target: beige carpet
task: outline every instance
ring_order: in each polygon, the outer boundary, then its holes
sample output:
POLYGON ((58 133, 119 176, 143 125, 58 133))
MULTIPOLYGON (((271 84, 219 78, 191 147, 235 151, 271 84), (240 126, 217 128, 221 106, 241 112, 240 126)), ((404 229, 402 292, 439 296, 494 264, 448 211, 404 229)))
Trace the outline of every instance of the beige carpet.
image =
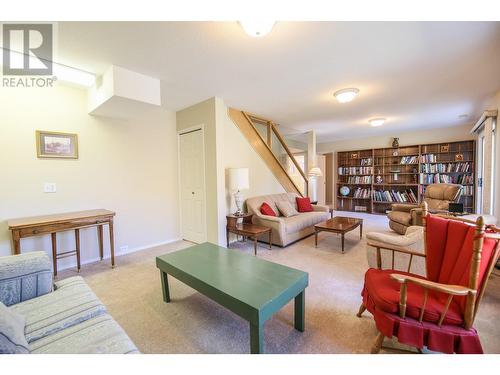
MULTIPOLYGON (((143 353, 249 353, 249 334, 248 323, 234 314, 171 277, 170 282, 172 302, 166 305, 162 300, 159 273, 155 266, 155 257, 164 253, 177 250, 191 245, 185 241, 138 252, 117 258, 117 268, 111 270, 107 262, 93 264, 84 266, 81 274, 143 353)), ((368 353, 376 335, 374 321, 367 311, 361 319, 355 316, 361 301, 360 293, 367 264, 365 256, 365 239, 359 241, 359 232, 356 230, 346 235, 346 252, 343 256, 340 251, 340 237, 330 234, 321 233, 319 247, 314 249, 314 237, 310 237, 286 248, 266 249, 263 244, 258 248, 260 258, 300 269, 309 273, 310 282, 306 292, 306 330, 302 334, 293 328, 293 302, 286 306, 265 324, 265 353, 368 353)), ((479 332, 485 353, 500 353, 500 277, 496 274, 491 278, 484 299, 477 316, 475 326, 479 332)), ((364 232, 388 230, 385 216, 361 214, 341 213, 345 216, 364 217, 364 232)), ((253 249, 251 244, 236 243, 234 251, 243 251, 251 255, 253 249)), ((60 273, 60 279, 76 275, 75 271, 67 270, 60 273)))

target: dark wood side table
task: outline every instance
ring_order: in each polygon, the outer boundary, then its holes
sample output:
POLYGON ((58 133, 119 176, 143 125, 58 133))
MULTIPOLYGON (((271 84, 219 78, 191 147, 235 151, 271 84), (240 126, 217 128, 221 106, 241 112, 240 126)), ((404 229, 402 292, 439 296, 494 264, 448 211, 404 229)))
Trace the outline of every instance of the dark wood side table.
POLYGON ((344 247, 345 237, 344 239, 346 233, 353 230, 359 226, 360 230, 360 240, 362 237, 363 223, 363 219, 348 217, 343 217, 337 216, 324 222, 319 223, 314 226, 315 232, 315 248, 318 244, 318 233, 324 231, 328 232, 341 234, 342 253, 344 253, 344 247))
POLYGON ((115 264, 114 253, 114 243, 113 220, 115 212, 104 209, 90 210, 32 217, 8 220, 8 228, 12 231, 13 247, 13 254, 21 254, 21 249, 20 242, 21 238, 51 234, 54 276, 57 276, 57 259, 66 257, 76 255, 77 259, 77 270, 80 271, 80 244, 79 229, 96 226, 98 231, 98 239, 99 243, 100 259, 103 260, 103 226, 108 224, 109 228, 111 263, 113 268, 115 264), (57 252, 57 244, 56 233, 69 230, 75 230, 75 237, 76 249, 60 253, 57 252))
POLYGON ((227 248, 229 248, 229 233, 240 235, 253 239, 254 243, 254 255, 257 256, 257 241, 259 236, 263 234, 268 233, 269 239, 269 249, 272 249, 272 232, 271 228, 253 224, 252 221, 252 214, 247 213, 240 216, 231 215, 227 215, 226 218, 227 223, 226 226, 226 234, 227 248), (242 222, 237 222, 242 218, 242 222))

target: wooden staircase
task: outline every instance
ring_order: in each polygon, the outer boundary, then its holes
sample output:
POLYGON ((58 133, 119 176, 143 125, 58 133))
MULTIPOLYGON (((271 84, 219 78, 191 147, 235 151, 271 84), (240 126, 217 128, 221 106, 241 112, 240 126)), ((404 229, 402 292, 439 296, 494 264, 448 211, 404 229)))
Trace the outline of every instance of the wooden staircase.
POLYGON ((249 113, 232 108, 229 108, 228 114, 231 119, 240 130, 280 183, 287 192, 295 192, 302 196, 307 196, 308 180, 306 175, 294 156, 291 152, 275 124, 271 121, 249 113), (290 173, 293 168, 295 174, 290 173))

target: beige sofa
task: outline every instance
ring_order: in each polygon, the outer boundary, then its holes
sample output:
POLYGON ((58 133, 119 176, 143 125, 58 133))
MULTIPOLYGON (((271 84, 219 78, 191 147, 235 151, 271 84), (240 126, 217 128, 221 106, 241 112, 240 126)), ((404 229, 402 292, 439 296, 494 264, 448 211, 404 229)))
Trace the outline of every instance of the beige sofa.
MULTIPOLYGON (((275 204, 277 201, 286 200, 296 207, 296 199, 299 195, 291 193, 278 194, 259 196, 246 199, 246 204, 248 212, 254 215, 252 219, 254 224, 270 227, 272 230, 272 236, 273 244, 280 246, 286 246, 296 241, 306 237, 314 233, 314 225, 320 222, 328 220, 330 217, 329 208, 325 206, 313 205, 314 212, 299 213, 298 215, 290 217, 279 216, 275 217, 261 214, 260 209, 263 202, 267 202, 274 210, 278 215, 279 213, 275 204)), ((267 235, 261 238, 262 241, 267 241, 267 235)))

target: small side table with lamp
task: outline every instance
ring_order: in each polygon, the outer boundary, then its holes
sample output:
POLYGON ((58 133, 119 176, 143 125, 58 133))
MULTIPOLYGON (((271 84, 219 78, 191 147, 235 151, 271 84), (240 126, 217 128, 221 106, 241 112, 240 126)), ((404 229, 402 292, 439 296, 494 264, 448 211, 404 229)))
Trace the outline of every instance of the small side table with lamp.
POLYGON ((236 206, 236 212, 226 216, 226 234, 227 246, 229 249, 229 233, 234 233, 234 234, 252 238, 254 242, 254 255, 257 255, 257 242, 259 237, 264 234, 268 233, 269 237, 269 247, 271 250, 272 242, 272 233, 271 228, 253 224, 252 221, 252 214, 244 213, 243 210, 243 205, 244 199, 241 190, 249 189, 249 172, 248 168, 230 168, 228 171, 228 181, 229 189, 233 192, 236 206))

